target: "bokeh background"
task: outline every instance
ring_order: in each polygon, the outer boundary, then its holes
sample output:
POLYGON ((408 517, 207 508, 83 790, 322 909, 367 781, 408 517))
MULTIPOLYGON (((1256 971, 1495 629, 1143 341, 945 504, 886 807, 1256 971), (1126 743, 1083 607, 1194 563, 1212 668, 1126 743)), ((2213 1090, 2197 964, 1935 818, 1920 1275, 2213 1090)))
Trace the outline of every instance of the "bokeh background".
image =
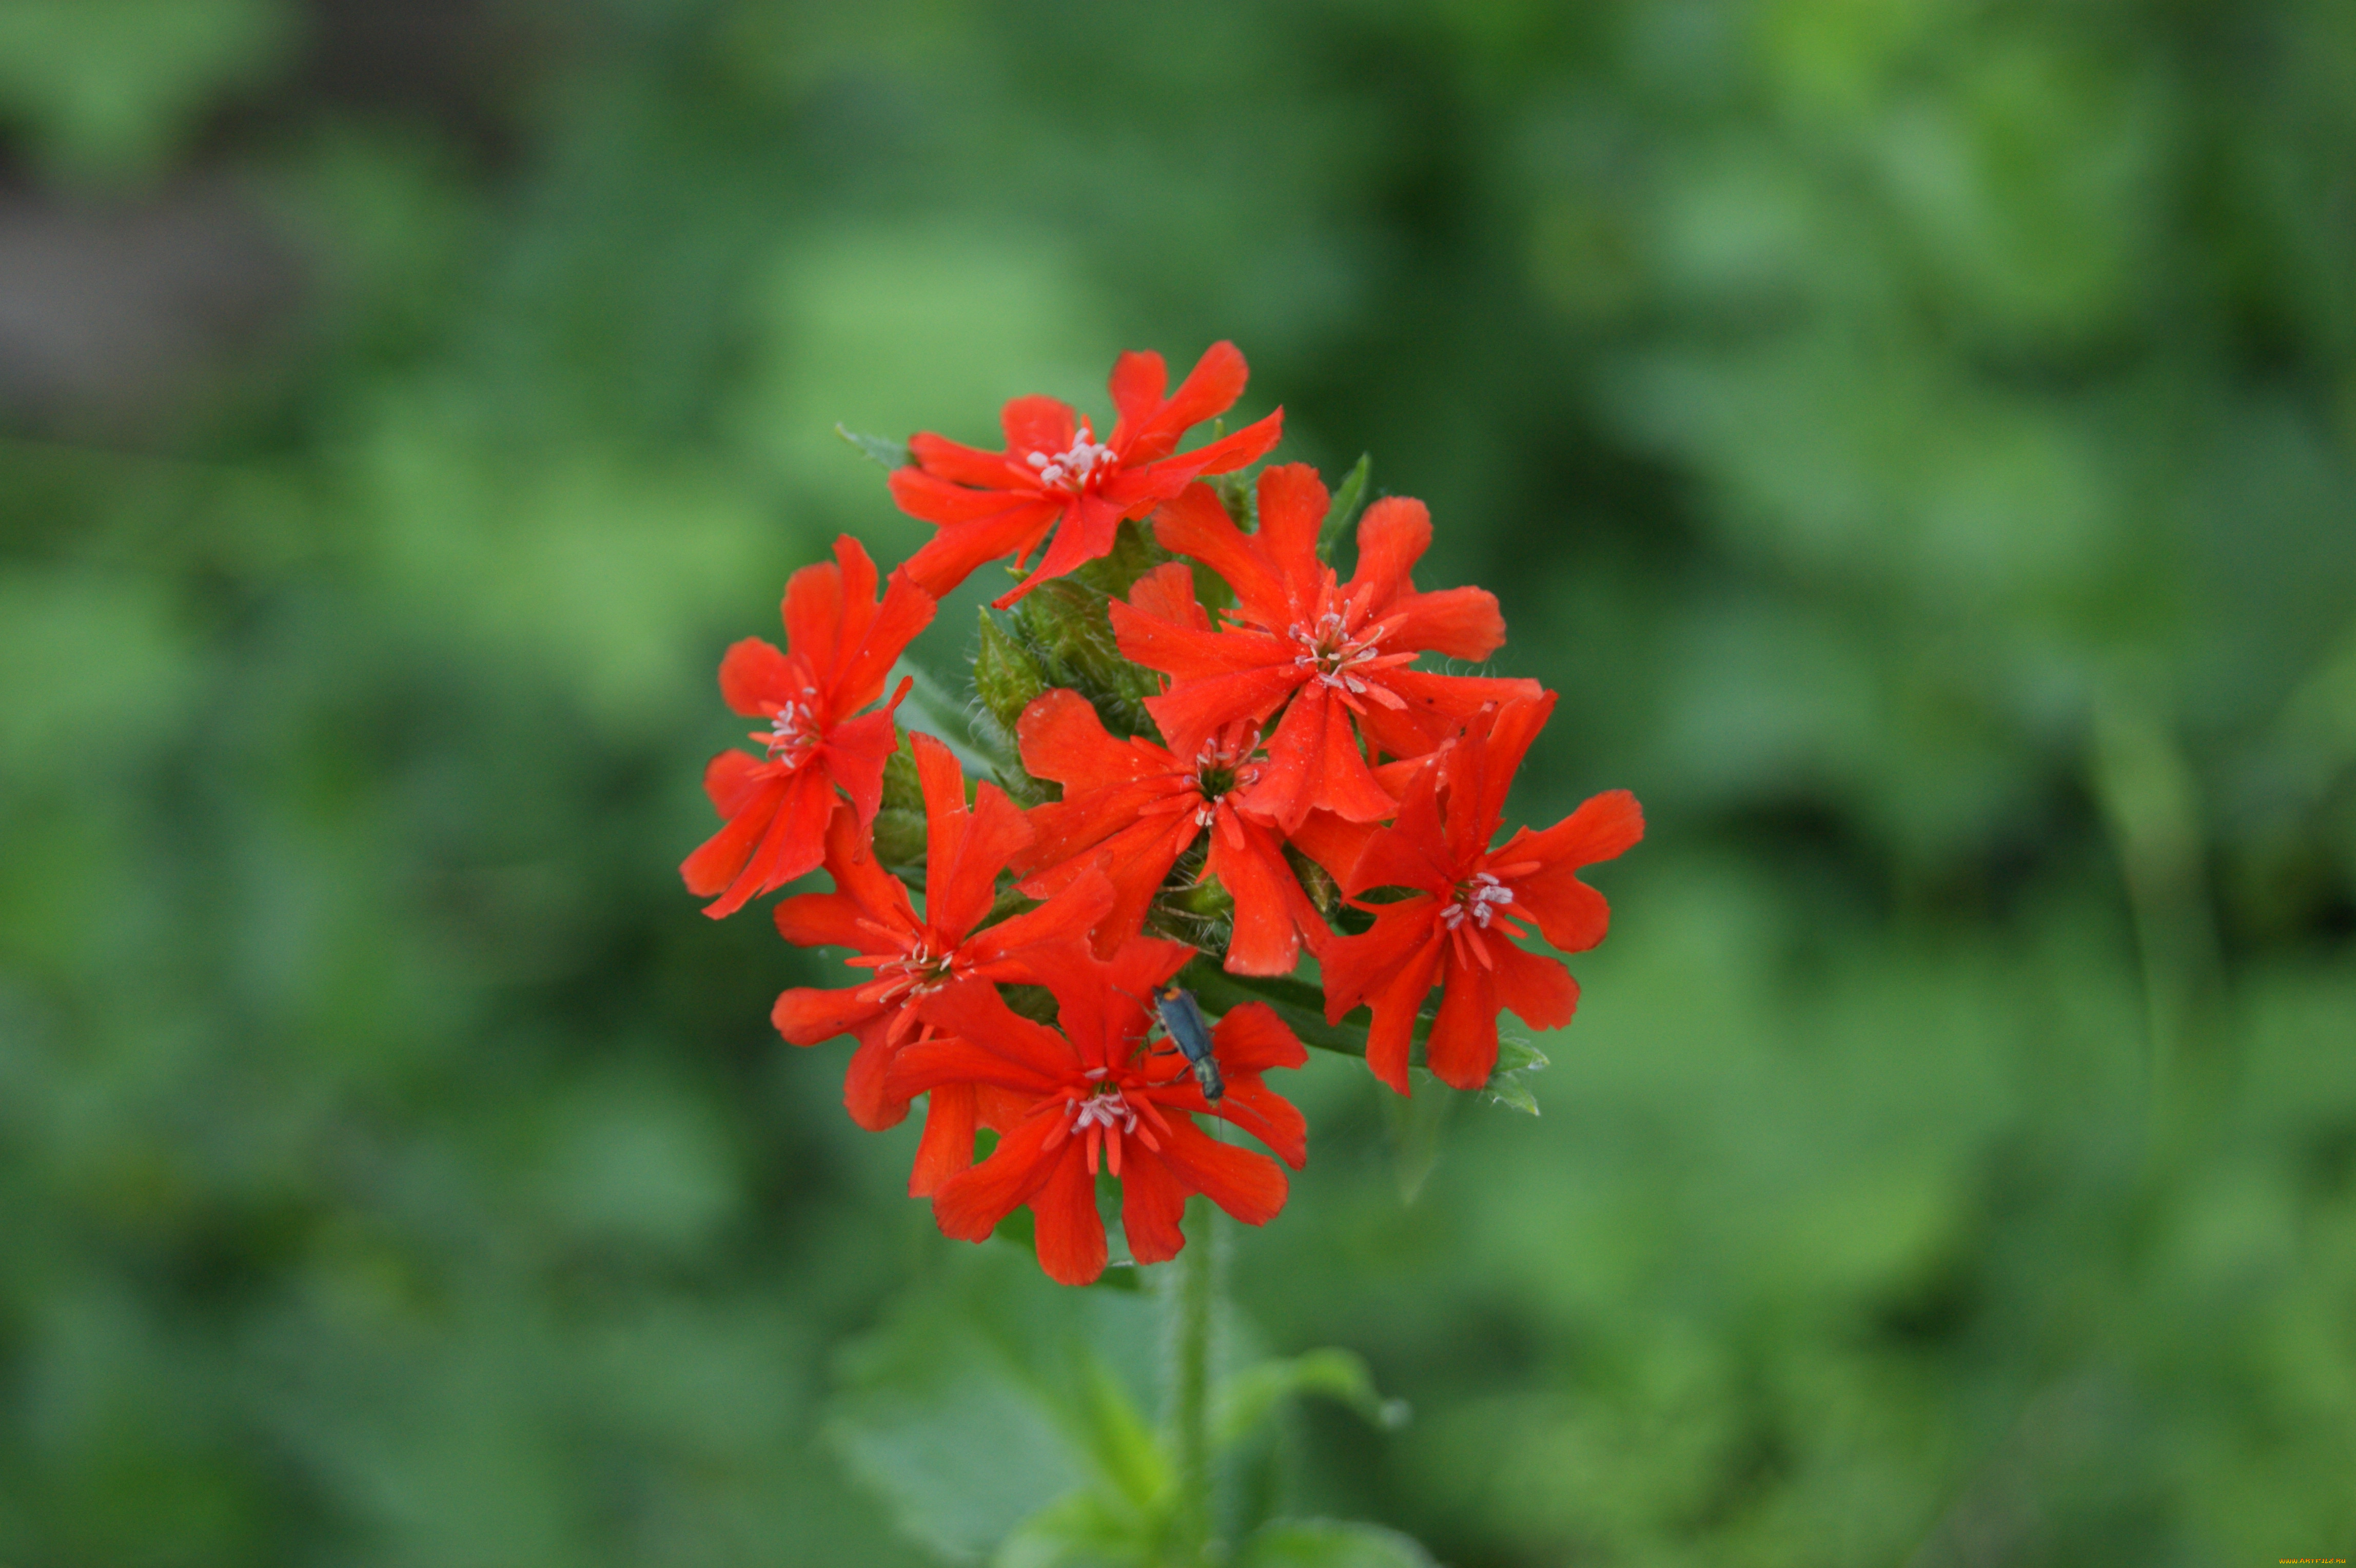
MULTIPOLYGON (((1242 413, 1287 407, 1289 454, 1428 499, 1441 528, 1424 581, 1494 585, 1513 632, 1498 663, 1563 693, 1515 810, 1541 822, 1602 787, 1640 792, 1651 837, 1598 876, 1617 913, 1529 1119, 1467 1101, 1440 1128, 1391 1123, 1360 1068, 1328 1058, 1300 1077, 1317 1133, 1289 1212, 1233 1247, 1235 1289, 1268 1344, 1353 1347, 1418 1415, 1389 1435, 1317 1409, 1294 1432, 1299 1507, 1390 1522, 1456 1564, 2238 1564, 2356 1552, 2356 18, 2344 0, 1209 1, 1141 6, 897 0, 0 0, 0 1562, 50 1566, 918 1563, 824 1434, 845 1346, 951 1248, 901 1191, 911 1137, 856 1134, 837 1104, 841 1050, 781 1047, 765 1013, 807 971, 758 917, 705 921, 673 868, 711 827, 699 766, 739 732, 712 689, 719 650, 774 624, 782 578, 848 528, 889 561, 921 538, 831 426, 986 437, 1003 397, 1050 390, 1096 409, 1116 350, 1238 341, 1255 371, 1242 413)), ((951 663, 973 635, 960 607, 926 643, 951 663)))

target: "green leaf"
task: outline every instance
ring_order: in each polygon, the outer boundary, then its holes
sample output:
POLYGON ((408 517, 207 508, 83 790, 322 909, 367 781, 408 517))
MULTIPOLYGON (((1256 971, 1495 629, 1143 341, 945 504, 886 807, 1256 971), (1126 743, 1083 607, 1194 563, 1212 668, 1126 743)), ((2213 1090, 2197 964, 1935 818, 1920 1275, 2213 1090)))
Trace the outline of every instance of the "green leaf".
POLYGON ((953 1561, 982 1558, 1053 1505, 1105 1520, 1129 1520, 1141 1536, 1155 1528, 1175 1480, 1146 1411, 1157 1380, 1159 1321, 1151 1301, 1133 1292, 1067 1290, 1044 1278, 1033 1259, 1009 1246, 971 1250, 893 1305, 883 1325, 847 1348, 826 1432, 854 1474, 884 1500, 903 1530, 924 1546, 953 1561))
POLYGON ((1331 561, 1334 547, 1358 512, 1365 497, 1370 471, 1370 454, 1365 454, 1344 478, 1340 484, 1332 493, 1328 512, 1320 531, 1317 551, 1320 560, 1331 561))
POLYGON ((1213 1394, 1212 1429, 1214 1444, 1224 1450, 1242 1441, 1284 1401, 1312 1393, 1349 1407, 1380 1430, 1394 1430, 1406 1423, 1409 1412, 1406 1402, 1380 1398, 1364 1359, 1345 1349, 1326 1348, 1291 1358, 1263 1361, 1224 1378, 1213 1394))
POLYGON ((1322 1520, 1276 1520, 1255 1533, 1234 1560, 1236 1568, 1438 1568, 1430 1555, 1413 1539, 1379 1526, 1359 1522, 1322 1520))
POLYGON ((853 432, 839 423, 834 427, 838 435, 866 456, 889 469, 897 469, 911 466, 909 448, 905 443, 853 432))

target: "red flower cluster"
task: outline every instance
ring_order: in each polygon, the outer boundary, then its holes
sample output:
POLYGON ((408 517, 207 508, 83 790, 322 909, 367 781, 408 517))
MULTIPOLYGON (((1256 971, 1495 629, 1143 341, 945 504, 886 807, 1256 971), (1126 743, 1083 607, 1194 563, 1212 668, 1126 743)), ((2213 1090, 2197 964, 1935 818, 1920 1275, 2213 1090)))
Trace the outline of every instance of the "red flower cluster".
POLYGON ((1127 1247, 1139 1263, 1175 1255, 1185 1197, 1200 1192, 1248 1224, 1273 1218, 1288 1189, 1278 1162, 1218 1141, 1196 1118, 1232 1122, 1297 1169, 1306 1157, 1306 1125, 1261 1075, 1306 1060, 1301 1039, 1265 1002, 1231 1006, 1208 1031, 1157 1008, 1184 965, 1213 959, 1244 988, 1313 960, 1323 980, 1325 1031, 1305 1009, 1294 1019, 1323 1043, 1343 1042, 1363 1007, 1368 1066, 1403 1094, 1419 1034, 1431 1072, 1458 1090, 1481 1089, 1497 1065, 1502 1009, 1543 1030, 1569 1023, 1579 990, 1564 963, 1525 946, 1534 931, 1562 953, 1592 948, 1606 933, 1606 904, 1577 874, 1641 838, 1641 811, 1624 790, 1594 797, 1560 822, 1495 843, 1510 784, 1556 701, 1535 682, 1419 670, 1420 654, 1479 662, 1505 641, 1495 597, 1476 587, 1419 591, 1410 574, 1432 541, 1427 509, 1404 497, 1377 500, 1357 523, 1355 569, 1345 582, 1325 560, 1329 492, 1304 465, 1262 470, 1249 532, 1241 492, 1201 482, 1263 457, 1280 436, 1279 413, 1182 455, 1186 431, 1231 407, 1246 386, 1242 355, 1220 343, 1171 395, 1159 355, 1124 354, 1111 377, 1117 420, 1105 442, 1066 404, 1034 396, 1006 405, 1002 454, 917 435, 891 489, 902 508, 940 530, 884 586, 855 541, 837 541, 837 563, 796 573, 786 596, 787 651, 747 639, 723 661, 723 694, 737 712, 769 721, 759 757, 724 752, 707 768, 706 786, 727 824, 681 867, 718 916, 823 864, 836 888, 784 900, 776 924, 790 943, 851 949, 850 984, 781 994, 773 1021, 795 1045, 853 1036, 845 1104, 862 1127, 894 1125, 921 1093, 927 1114, 910 1183, 948 1235, 977 1240, 1027 1205, 1045 1272, 1070 1284, 1095 1279, 1108 1257, 1096 1187, 1117 1179, 1127 1247), (924 734, 905 743, 926 819, 922 868, 886 869, 873 842, 901 692, 879 708, 888 671, 949 589, 989 561, 1045 553, 1000 606, 1112 553, 1125 520, 1146 520, 1163 556, 1095 615, 1135 679, 1155 682, 1141 719, 1111 690, 1029 689, 1001 711, 1019 752, 1001 768, 1029 810, 994 783, 969 787, 949 747, 924 734), (1126 712, 1141 734, 1112 734, 1104 716, 1126 712), (1197 589, 1213 575, 1225 588, 1214 611, 1197 589))

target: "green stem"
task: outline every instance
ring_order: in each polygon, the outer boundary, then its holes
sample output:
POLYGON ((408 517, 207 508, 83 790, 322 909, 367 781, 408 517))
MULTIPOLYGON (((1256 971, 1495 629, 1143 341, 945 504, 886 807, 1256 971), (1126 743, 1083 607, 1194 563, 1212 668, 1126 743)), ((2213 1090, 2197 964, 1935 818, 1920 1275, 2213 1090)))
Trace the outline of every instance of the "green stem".
POLYGON ((1192 1568, 1204 1562, 1210 1537, 1212 1474, 1208 1424, 1210 1345, 1217 1287, 1217 1213, 1208 1200, 1194 1198, 1190 1240, 1177 1260, 1173 1325, 1174 1375, 1173 1407, 1178 1493, 1174 1512, 1170 1563, 1176 1568, 1192 1568))

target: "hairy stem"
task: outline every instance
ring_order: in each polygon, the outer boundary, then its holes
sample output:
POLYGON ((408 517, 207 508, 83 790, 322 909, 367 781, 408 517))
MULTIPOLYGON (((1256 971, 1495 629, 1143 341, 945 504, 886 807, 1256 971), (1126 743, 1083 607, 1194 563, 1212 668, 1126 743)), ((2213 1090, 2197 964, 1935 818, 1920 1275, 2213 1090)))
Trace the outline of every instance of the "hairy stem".
POLYGON ((1191 1203, 1189 1242, 1174 1262, 1178 1274, 1173 1297, 1173 1380, 1172 1409, 1178 1489, 1169 1562, 1176 1568, 1192 1568, 1204 1562, 1210 1537, 1212 1477, 1208 1420, 1211 1340, 1217 1290, 1217 1210, 1199 1197, 1191 1203))

